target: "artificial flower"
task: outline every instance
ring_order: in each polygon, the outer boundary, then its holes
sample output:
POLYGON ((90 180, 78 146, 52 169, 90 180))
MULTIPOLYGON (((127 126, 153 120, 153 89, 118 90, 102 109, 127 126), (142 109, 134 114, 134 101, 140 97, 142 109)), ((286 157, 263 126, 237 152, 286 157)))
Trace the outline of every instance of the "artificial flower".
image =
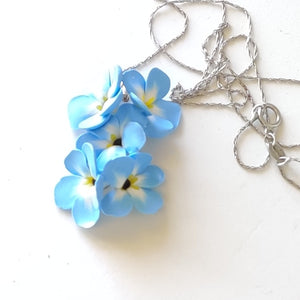
POLYGON ((107 163, 102 174, 105 186, 106 193, 102 199, 101 206, 103 213, 114 216, 126 216, 134 207, 140 212, 146 214, 152 214, 158 211, 161 207, 163 203, 161 195, 154 189, 164 181, 164 173, 160 168, 154 165, 150 165, 152 157, 148 154, 144 153, 139 153, 132 156, 120 157, 112 160, 107 163))
POLYGON ((146 137, 143 128, 140 124, 145 124, 145 118, 141 113, 133 104, 125 104, 121 105, 116 115, 111 117, 109 121, 102 127, 95 130, 89 131, 81 135, 76 142, 76 147, 79 149, 87 142, 92 144, 98 157, 97 161, 98 169, 101 171, 109 160, 120 156, 124 156, 128 154, 132 154, 139 151, 144 145, 146 141, 146 137))
POLYGON ((92 129, 97 128, 104 124, 108 121, 111 114, 119 105, 123 98, 123 94, 121 90, 120 85, 122 78, 122 71, 120 67, 116 66, 111 70, 107 72, 105 77, 101 96, 97 98, 94 94, 77 96, 71 100, 68 106, 68 113, 71 126, 74 129, 92 129))
POLYGON ((83 145, 82 150, 74 150, 66 157, 65 162, 66 169, 73 175, 63 177, 57 184, 55 188, 55 203, 59 208, 67 210, 71 209, 74 220, 80 227, 89 228, 93 226, 98 220, 100 216, 100 207, 99 203, 103 194, 103 181, 96 168, 94 151, 92 145, 87 143, 83 145))
POLYGON ((180 120, 181 112, 180 106, 176 103, 170 102, 163 99, 169 91, 170 87, 170 80, 168 76, 158 68, 153 68, 149 74, 146 81, 140 73, 135 70, 130 70, 123 73, 123 83, 133 103, 142 110, 146 117, 147 115, 148 123, 145 129, 146 134, 151 137, 161 137, 166 135, 173 131, 178 125, 180 120))
POLYGON ((156 212, 161 208, 163 201, 159 192, 155 190, 164 180, 164 173, 159 167, 151 164, 152 156, 148 154, 139 152, 145 144, 147 135, 151 137, 162 137, 173 131, 179 124, 181 113, 179 105, 163 99, 169 91, 170 85, 170 79, 165 73, 156 68, 152 69, 146 81, 138 71, 130 70, 122 74, 121 68, 117 66, 107 73, 101 96, 97 98, 94 94, 75 97, 69 102, 68 111, 71 127, 75 129, 85 129, 84 133, 80 135, 76 142, 76 150, 71 151, 65 160, 65 165, 71 175, 63 177, 55 187, 55 202, 57 206, 63 209, 72 211, 73 218, 78 225, 85 228, 89 228, 96 224, 100 217, 100 211, 107 215, 118 216, 125 216, 134 208, 143 214, 151 214, 156 212), (126 88, 126 98, 123 98, 123 92, 126 88))

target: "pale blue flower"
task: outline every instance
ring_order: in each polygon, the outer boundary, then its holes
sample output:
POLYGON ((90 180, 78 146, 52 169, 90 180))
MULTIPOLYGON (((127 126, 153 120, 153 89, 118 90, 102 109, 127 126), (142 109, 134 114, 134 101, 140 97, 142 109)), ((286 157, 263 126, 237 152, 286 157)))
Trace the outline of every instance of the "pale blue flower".
POLYGON ((181 110, 179 105, 170 101, 163 100, 169 91, 170 87, 170 80, 168 76, 158 68, 154 68, 150 72, 146 81, 144 79, 142 75, 137 70, 130 70, 123 73, 123 83, 133 103, 142 110, 146 117, 147 115, 148 123, 145 129, 146 134, 151 137, 161 137, 166 135, 173 131, 179 124, 181 114, 181 110))
POLYGON ((103 181, 96 168, 94 151, 92 145, 87 143, 83 145, 82 150, 72 150, 65 160, 65 165, 67 169, 72 175, 63 177, 57 184, 55 188, 55 203, 59 208, 67 210, 71 209, 73 217, 77 225, 86 228, 92 227, 98 220, 100 216, 100 204, 103 194, 103 181))
POLYGON ((154 189, 164 181, 164 173, 160 168, 154 165, 150 165, 151 161, 151 155, 144 153, 139 153, 131 157, 120 157, 110 161, 107 163, 102 174, 106 192, 102 200, 101 208, 104 214, 115 216, 125 216, 131 211, 133 207, 142 213, 147 214, 152 214, 158 211, 161 207, 163 203, 161 195, 154 189))
POLYGON ((98 169, 101 171, 109 160, 121 156, 129 155, 138 152, 144 145, 146 141, 146 137, 143 128, 140 124, 145 124, 146 120, 139 110, 133 104, 125 104, 121 105, 116 115, 111 117, 109 121, 102 127, 82 134, 78 139, 76 143, 77 148, 81 149, 82 145, 87 142, 92 144, 98 157, 97 162, 98 169))
POLYGON ((101 96, 97 98, 94 94, 77 96, 71 100, 68 106, 68 113, 71 126, 74 129, 92 129, 97 128, 106 123, 109 119, 111 114, 118 106, 121 102, 123 98, 123 94, 120 87, 121 82, 122 78, 122 72, 121 67, 117 66, 108 72, 107 72, 105 77, 101 96))

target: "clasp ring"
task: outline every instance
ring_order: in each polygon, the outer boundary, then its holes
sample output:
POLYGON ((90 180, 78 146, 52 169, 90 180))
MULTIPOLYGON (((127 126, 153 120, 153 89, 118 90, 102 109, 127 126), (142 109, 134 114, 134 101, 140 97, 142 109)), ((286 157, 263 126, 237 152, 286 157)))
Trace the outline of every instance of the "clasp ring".
POLYGON ((280 125, 281 121, 281 115, 279 110, 275 105, 267 103, 263 104, 261 104, 254 106, 253 110, 254 114, 259 120, 264 127, 268 129, 272 129, 276 128, 280 125))

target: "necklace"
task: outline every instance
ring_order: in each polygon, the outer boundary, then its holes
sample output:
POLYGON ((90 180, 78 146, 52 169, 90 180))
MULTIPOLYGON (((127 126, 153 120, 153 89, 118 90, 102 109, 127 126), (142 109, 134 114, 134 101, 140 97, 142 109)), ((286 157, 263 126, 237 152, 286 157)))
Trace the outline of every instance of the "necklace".
POLYGON ((300 185, 290 173, 291 165, 300 162, 299 158, 289 155, 288 151, 300 147, 298 143, 287 145, 278 140, 277 131, 283 120, 279 109, 267 99, 263 86, 264 82, 300 84, 300 81, 292 79, 261 77, 257 67, 258 49, 253 39, 251 19, 247 9, 227 1, 207 1, 203 0, 185 1, 162 1, 150 16, 150 34, 157 49, 154 53, 136 65, 123 70, 117 65, 105 74, 102 92, 98 95, 83 95, 73 98, 69 105, 69 117, 72 129, 84 131, 76 141, 76 149, 71 151, 65 161, 66 168, 73 175, 63 177, 55 187, 55 198, 57 206, 63 209, 71 209, 76 223, 82 227, 89 228, 99 220, 101 211, 104 215, 125 216, 134 208, 145 214, 153 214, 161 208, 163 201, 161 195, 156 189, 164 180, 163 170, 151 163, 152 156, 141 151, 148 138, 160 138, 172 133, 179 125, 181 114, 180 106, 187 105, 230 109, 245 123, 238 131, 233 142, 234 156, 241 167, 251 170, 263 169, 270 161, 275 161, 282 177, 296 188, 300 189, 300 185), (221 12, 220 22, 204 40, 202 49, 205 65, 203 69, 196 68, 183 62, 175 57, 170 50, 184 40, 190 25, 190 19, 186 11, 186 6, 205 5, 219 8, 221 12), (146 79, 136 70, 150 63, 157 55, 163 55, 176 65, 199 76, 198 83, 186 89, 179 83, 170 90, 170 101, 165 100, 170 88, 170 77, 159 68, 153 68, 146 79), (240 139, 250 129, 261 137, 266 146, 267 154, 263 162, 257 165, 244 162, 240 155, 240 139), (154 26, 157 17, 165 9, 171 10, 183 19, 182 31, 165 43, 160 43, 155 33, 154 26), (237 72, 233 66, 227 51, 238 42, 243 42, 250 63, 237 72), (246 33, 231 34, 230 11, 241 13, 245 17, 246 33), (226 102, 205 102, 208 96, 212 97, 217 93, 222 95, 226 102), (255 84, 259 92, 258 98, 252 95, 249 83, 255 84))

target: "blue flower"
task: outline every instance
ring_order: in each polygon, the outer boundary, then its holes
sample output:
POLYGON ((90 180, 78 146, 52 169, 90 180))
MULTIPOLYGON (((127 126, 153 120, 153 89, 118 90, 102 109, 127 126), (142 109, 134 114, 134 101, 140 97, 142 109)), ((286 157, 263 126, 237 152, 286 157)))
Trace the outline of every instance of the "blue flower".
POLYGON ((120 88, 120 84, 122 79, 122 71, 120 67, 116 65, 113 69, 106 73, 102 91, 102 94, 99 98, 92 94, 88 95, 83 95, 72 98, 68 106, 68 113, 71 126, 74 129, 93 129, 99 127, 104 124, 108 121, 111 114, 117 107, 123 99, 123 94, 120 88))
POLYGON ((101 207, 104 214, 115 216, 126 216, 132 209, 134 207, 142 213, 148 214, 152 214, 161 208, 163 201, 160 194, 153 189, 161 184, 164 180, 164 173, 160 168, 154 165, 150 165, 152 159, 150 155, 145 153, 139 153, 131 157, 127 156, 117 158, 108 162, 102 174, 106 187, 105 186, 106 193, 103 197, 101 207))
POLYGON ((144 79, 142 75, 137 70, 130 70, 123 73, 123 82, 130 97, 133 103, 141 109, 148 120, 148 123, 145 129, 146 134, 151 137, 162 137, 173 131, 178 125, 180 120, 181 112, 180 106, 178 104, 168 101, 162 99, 168 92, 170 88, 170 80, 168 76, 158 68, 154 68, 150 72, 146 81, 144 79))
POLYGON ((146 141, 146 137, 143 128, 140 124, 145 124, 146 120, 139 110, 133 104, 125 104, 121 105, 116 115, 111 117, 109 121, 102 127, 95 130, 84 133, 78 139, 75 146, 79 149, 87 142, 92 144, 98 157, 97 162, 98 169, 102 171, 106 163, 110 160, 117 157, 138 152, 144 145, 146 141))
POLYGON ((103 182, 102 178, 98 173, 96 169, 95 158, 94 151, 92 145, 86 143, 83 145, 82 150, 72 150, 65 160, 65 165, 67 169, 72 175, 64 177, 58 182, 55 188, 55 202, 58 207, 66 210, 71 209, 74 220, 80 226, 86 228, 92 227, 98 220, 100 216, 100 207, 99 203, 103 195, 103 182))

